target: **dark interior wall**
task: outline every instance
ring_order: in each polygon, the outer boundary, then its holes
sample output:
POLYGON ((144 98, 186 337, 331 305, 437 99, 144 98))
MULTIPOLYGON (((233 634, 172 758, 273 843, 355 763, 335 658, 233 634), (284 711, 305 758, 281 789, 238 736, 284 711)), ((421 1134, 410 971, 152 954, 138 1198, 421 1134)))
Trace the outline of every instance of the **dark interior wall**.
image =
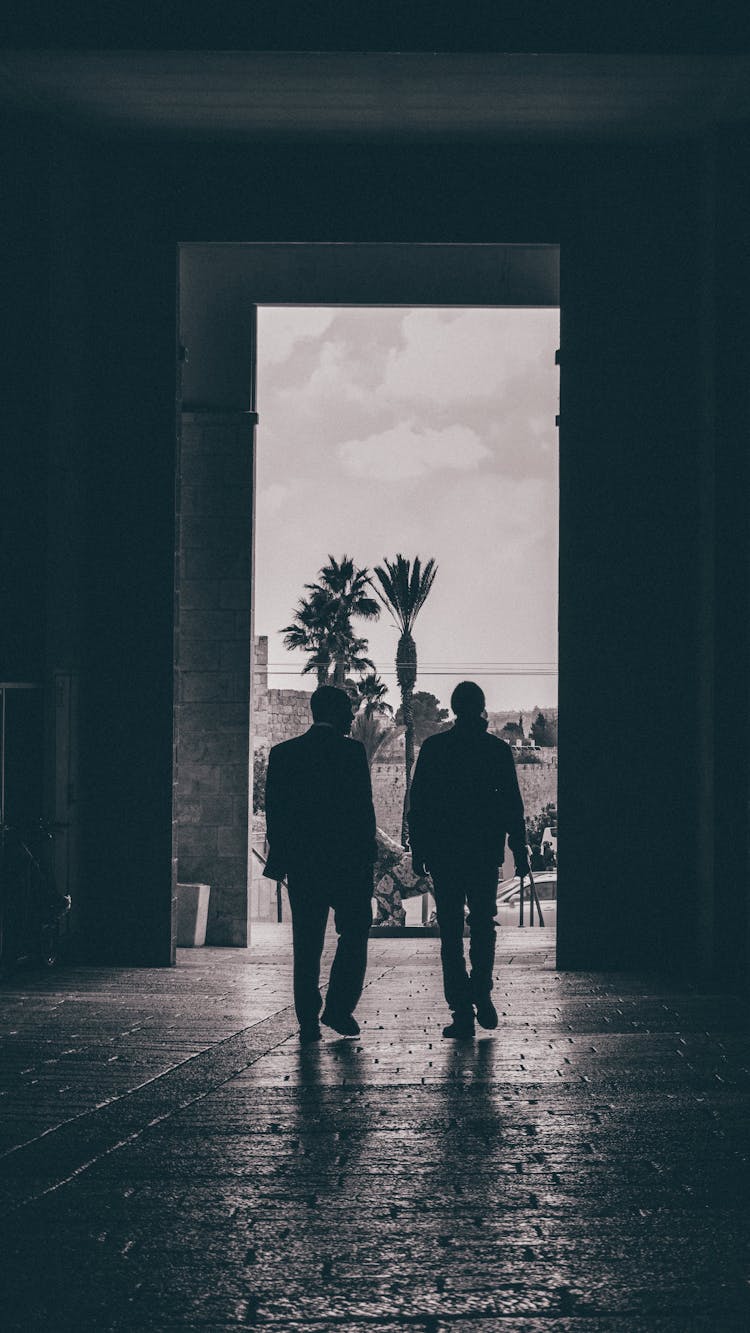
POLYGON ((713 166, 712 226, 715 237, 715 278, 713 318, 716 355, 712 389, 715 406, 716 508, 716 533, 713 593, 715 610, 716 712, 714 767, 715 779, 715 950, 719 974, 750 979, 750 848, 748 843, 750 792, 750 479, 750 252, 747 241, 747 200, 750 195, 750 133, 728 135, 712 146, 713 166))
MULTIPOLYGON (((561 889, 568 899, 560 942, 561 965, 624 966, 643 962, 694 971, 708 960, 738 969, 747 957, 726 947, 715 955, 698 923, 715 921, 705 782, 714 787, 713 721, 705 717, 713 686, 697 688, 714 657, 705 650, 711 619, 701 538, 706 521, 701 482, 714 466, 706 457, 704 351, 706 241, 701 154, 691 148, 543 149, 265 148, 89 146, 92 192, 86 283, 94 311, 90 365, 94 390, 87 450, 85 652, 89 673, 85 754, 91 800, 87 874, 100 904, 96 951, 135 960, 170 961, 164 933, 171 900, 171 769, 175 246, 178 241, 276 240, 559 241, 562 247, 561 596, 561 889)), ((733 371, 716 447, 731 460, 748 425, 740 373, 733 371)), ((728 461, 715 472, 738 525, 724 564, 738 562, 742 516, 728 461)), ((740 194, 722 195, 723 236, 739 250, 740 194)), ((748 659, 743 639, 732 679, 717 676, 716 685, 737 699, 748 659)), ((743 886, 747 881, 747 802, 741 822, 743 886)), ((742 314, 735 300, 732 338, 742 314)))
POLYGON ((87 824, 85 880, 96 891, 90 902, 88 937, 99 957, 166 964, 173 959, 170 923, 174 884, 174 850, 172 800, 176 424, 175 419, 175 252, 152 213, 148 175, 122 189, 103 158, 92 155, 89 274, 92 308, 91 370, 93 387, 86 484, 86 705, 81 764, 87 780, 87 824))
POLYGON ((4 135, 6 213, 12 234, 3 248, 7 382, 4 403, 3 467, 12 478, 3 533, 7 550, 2 579, 3 676, 43 678, 47 697, 46 816, 60 813, 56 793, 55 681, 60 673, 74 677, 77 705, 73 738, 78 782, 70 815, 76 824, 77 861, 72 880, 74 945, 89 958, 169 963, 172 871, 172 685, 175 445, 175 246, 159 249, 146 200, 131 189, 126 200, 113 199, 97 148, 46 127, 21 121, 4 135))
POLYGON ((43 675, 46 536, 46 473, 49 397, 49 156, 47 135, 23 120, 7 117, 0 133, 0 171, 4 183, 3 240, 0 249, 0 282, 6 314, 0 322, 0 373, 3 389, 0 483, 2 487, 2 622, 0 628, 0 680, 41 680, 43 675))
POLYGON ((575 911, 561 913, 558 945, 560 966, 675 966, 693 974, 702 964, 697 918, 711 885, 701 851, 707 832, 701 802, 701 775, 706 762, 701 714, 702 644, 707 627, 700 479, 702 449, 699 282, 701 269, 697 162, 691 153, 613 156, 580 189, 563 265, 561 301, 560 730, 560 885, 574 884, 575 911))

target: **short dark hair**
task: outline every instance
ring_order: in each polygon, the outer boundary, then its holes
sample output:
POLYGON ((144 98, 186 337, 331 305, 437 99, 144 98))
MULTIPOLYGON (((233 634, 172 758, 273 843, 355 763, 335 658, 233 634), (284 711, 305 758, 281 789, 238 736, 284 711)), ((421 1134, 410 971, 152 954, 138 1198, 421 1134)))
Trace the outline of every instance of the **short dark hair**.
POLYGON ((314 722, 327 722, 334 726, 339 726, 351 719, 352 711, 351 701, 346 691, 335 686, 325 685, 317 688, 311 696, 310 705, 314 722))
POLYGON ((485 697, 483 691, 474 681, 463 681, 456 686, 452 693, 450 703, 453 711, 457 717, 468 716, 480 716, 485 707, 485 697))

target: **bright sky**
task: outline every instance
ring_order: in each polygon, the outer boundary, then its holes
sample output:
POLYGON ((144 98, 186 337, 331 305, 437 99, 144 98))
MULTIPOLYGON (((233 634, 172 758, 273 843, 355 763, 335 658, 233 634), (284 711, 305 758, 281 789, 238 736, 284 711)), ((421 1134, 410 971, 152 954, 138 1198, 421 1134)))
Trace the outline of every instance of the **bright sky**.
MULTIPOLYGON (((557 676, 522 671, 532 664, 554 669, 557 660, 558 374, 554 361, 559 335, 558 310, 261 307, 258 313, 258 428, 255 634, 268 634, 271 687, 314 687, 315 677, 299 679, 304 656, 285 651, 279 629, 289 623, 305 582, 314 581, 329 552, 339 559, 345 552, 370 569, 385 556, 435 557, 439 567, 433 588, 414 629, 421 669, 417 688, 433 691, 446 707, 453 686, 468 677, 482 684, 490 711, 557 704, 557 676)), ((399 701, 394 662, 398 632, 385 610, 376 624, 358 623, 395 708, 399 701)))

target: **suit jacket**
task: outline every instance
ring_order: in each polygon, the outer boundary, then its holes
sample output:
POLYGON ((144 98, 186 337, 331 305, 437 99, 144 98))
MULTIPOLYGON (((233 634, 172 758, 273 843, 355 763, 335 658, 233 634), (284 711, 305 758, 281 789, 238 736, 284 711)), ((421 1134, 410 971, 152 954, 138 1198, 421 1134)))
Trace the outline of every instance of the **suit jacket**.
POLYGON ((278 881, 289 874, 314 880, 322 876, 351 877, 361 873, 370 875, 376 855, 375 822, 369 769, 363 745, 325 725, 314 725, 303 735, 276 745, 270 751, 266 783, 266 818, 269 853, 263 874, 278 881))
POLYGON ((460 864, 500 866, 504 858, 506 833, 512 851, 517 855, 525 854, 526 834, 523 805, 510 746, 500 738, 488 733, 483 718, 469 724, 457 722, 452 729, 427 738, 422 745, 413 777, 408 818, 412 853, 429 867, 460 864))

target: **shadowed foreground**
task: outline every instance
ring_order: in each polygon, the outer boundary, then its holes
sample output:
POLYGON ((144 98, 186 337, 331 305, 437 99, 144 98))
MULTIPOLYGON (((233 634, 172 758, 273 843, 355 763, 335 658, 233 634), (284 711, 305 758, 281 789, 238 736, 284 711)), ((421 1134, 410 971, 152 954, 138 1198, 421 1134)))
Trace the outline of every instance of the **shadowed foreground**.
POLYGON ((285 928, 264 927, 252 950, 184 950, 177 971, 76 969, 2 988, 2 1183, 3 1327, 15 1329, 364 1329, 593 1330, 740 1330, 750 1326, 747 1103, 750 1058, 746 1006, 737 1000, 682 991, 645 977, 555 973, 552 932, 508 930, 500 937, 495 998, 502 1018, 498 1031, 461 1044, 445 1042, 436 940, 373 941, 358 1041, 333 1039, 300 1050, 291 1000, 291 949, 285 928))

